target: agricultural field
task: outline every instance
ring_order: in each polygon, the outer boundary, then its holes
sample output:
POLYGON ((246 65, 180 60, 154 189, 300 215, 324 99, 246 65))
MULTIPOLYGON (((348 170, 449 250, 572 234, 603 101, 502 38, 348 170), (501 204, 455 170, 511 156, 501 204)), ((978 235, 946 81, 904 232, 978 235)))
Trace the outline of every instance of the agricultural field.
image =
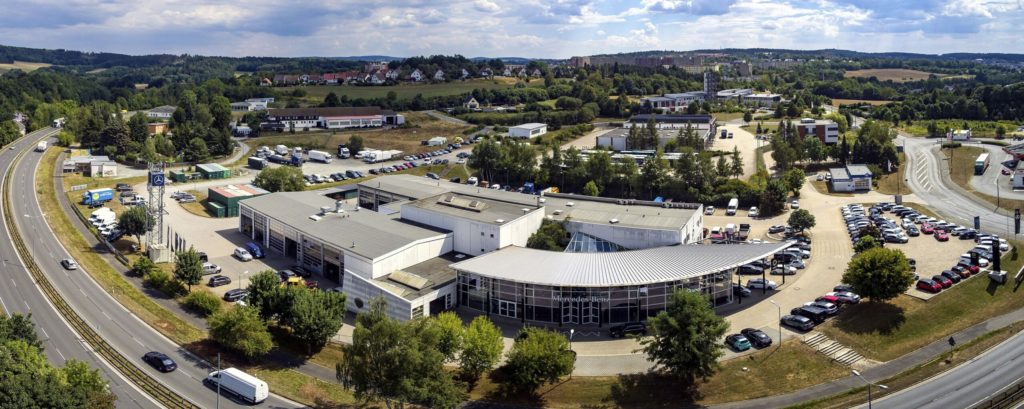
POLYGON ((931 73, 923 71, 907 69, 897 69, 888 68, 884 69, 869 69, 846 71, 843 77, 852 78, 862 78, 875 77, 880 81, 892 81, 897 83, 919 81, 927 80, 931 75, 935 75, 941 79, 966 78, 970 76, 956 76, 952 75, 931 73))
POLYGON ((463 131, 473 128, 468 125, 460 125, 434 118, 420 112, 403 112, 409 127, 386 129, 351 130, 298 132, 294 134, 286 132, 278 134, 271 132, 265 133, 260 137, 250 139, 246 142, 252 146, 283 144, 289 146, 300 146, 307 150, 312 149, 335 151, 339 144, 346 143, 354 134, 363 137, 365 147, 386 150, 392 149, 410 153, 424 152, 435 149, 422 145, 421 141, 436 136, 445 136, 451 140, 455 137, 464 137, 463 131))
POLYGON ((832 99, 832 105, 837 107, 841 105, 853 105, 868 104, 874 106, 884 105, 893 102, 888 100, 873 100, 851 99, 832 99))
MULTIPOLYGON (((394 91, 398 99, 410 99, 419 94, 426 97, 457 95, 473 91, 475 89, 496 89, 509 88, 515 85, 517 79, 511 78, 496 78, 492 80, 480 79, 433 84, 404 84, 389 86, 375 86, 325 85, 276 87, 273 89, 286 95, 297 89, 305 90, 307 94, 303 99, 310 102, 320 103, 332 91, 339 97, 347 95, 349 99, 362 98, 386 98, 389 92, 394 91)), ((536 79, 531 81, 530 85, 543 85, 543 79, 536 79)))
POLYGON ((30 72, 40 68, 50 67, 53 64, 44 63, 40 63, 24 62, 15 60, 13 63, 0 63, 0 73, 1 73, 13 70, 21 70, 26 72, 30 72))

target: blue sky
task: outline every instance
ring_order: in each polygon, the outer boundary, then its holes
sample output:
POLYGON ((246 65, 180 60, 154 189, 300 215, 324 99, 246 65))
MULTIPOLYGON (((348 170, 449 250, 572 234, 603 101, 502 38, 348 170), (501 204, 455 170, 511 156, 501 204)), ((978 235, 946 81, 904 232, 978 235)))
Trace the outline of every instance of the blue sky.
POLYGON ((0 17, 0 44, 137 54, 158 53, 242 56, 333 56, 378 54, 400 56, 458 53, 467 56, 510 56, 563 58, 571 56, 646 50, 678 50, 755 47, 808 49, 837 48, 864 51, 898 51, 932 53, 965 52, 1000 52, 1023 53, 1024 0, 648 0, 626 1, 590 0, 402 0, 380 1, 348 0, 248 0, 244 1, 162 0, 4 0, 0 17))

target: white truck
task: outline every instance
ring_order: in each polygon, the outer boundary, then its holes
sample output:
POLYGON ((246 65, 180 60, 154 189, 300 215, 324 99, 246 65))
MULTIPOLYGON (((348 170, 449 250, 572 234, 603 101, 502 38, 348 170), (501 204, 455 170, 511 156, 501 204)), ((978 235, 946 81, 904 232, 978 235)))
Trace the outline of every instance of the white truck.
POLYGON ((41 152, 45 151, 47 148, 47 141, 41 141, 37 144, 36 149, 36 151, 41 152))
POLYGON ((283 145, 276 145, 274 149, 275 152, 280 155, 286 155, 289 153, 289 149, 287 146, 283 145))
POLYGON ((332 163, 332 155, 326 152, 315 150, 309 150, 308 153, 308 159, 314 161, 326 163, 332 163))
POLYGON ((66 118, 62 117, 54 120, 53 119, 52 126, 55 128, 62 128, 66 121, 66 118))
POLYGON ((235 368, 227 368, 222 370, 209 373, 204 382, 209 386, 216 389, 218 385, 222 391, 226 391, 251 404, 257 404, 262 402, 269 397, 269 390, 267 384, 263 381, 257 378, 235 368))
POLYGON ((726 209, 726 215, 730 216, 735 215, 738 209, 738 198, 731 198, 726 209))

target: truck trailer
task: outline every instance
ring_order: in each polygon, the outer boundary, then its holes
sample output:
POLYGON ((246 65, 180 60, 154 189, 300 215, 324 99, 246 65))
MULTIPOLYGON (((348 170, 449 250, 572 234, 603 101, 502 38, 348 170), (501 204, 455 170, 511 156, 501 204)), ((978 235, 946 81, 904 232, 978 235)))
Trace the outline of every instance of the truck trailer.
POLYGON ((332 155, 326 152, 315 150, 309 150, 308 153, 308 159, 312 161, 316 161, 324 163, 332 163, 332 155))
POLYGON ((83 194, 82 205, 90 205, 101 204, 111 200, 114 198, 114 190, 110 188, 106 188, 102 189, 96 189, 90 190, 83 194))
POLYGON ((267 165, 267 161, 265 158, 255 157, 248 157, 248 167, 256 170, 260 170, 264 169, 267 165))

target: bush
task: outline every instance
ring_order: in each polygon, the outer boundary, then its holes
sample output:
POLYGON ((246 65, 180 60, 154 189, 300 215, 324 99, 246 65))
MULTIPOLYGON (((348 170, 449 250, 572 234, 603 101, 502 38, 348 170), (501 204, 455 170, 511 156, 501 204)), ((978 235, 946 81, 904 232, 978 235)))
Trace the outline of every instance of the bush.
POLYGON ((148 287, 156 289, 161 289, 166 282, 170 280, 170 275, 166 272, 162 270, 151 270, 148 274, 144 275, 143 282, 148 287))
POLYGON ((947 149, 956 148, 957 148, 961 147, 961 143, 959 142, 949 142, 941 144, 941 148, 947 149))
POLYGON ((190 293, 183 301, 183 304, 188 308, 204 316, 208 316, 220 311, 222 306, 222 301, 215 295, 205 290, 201 290, 190 293))

